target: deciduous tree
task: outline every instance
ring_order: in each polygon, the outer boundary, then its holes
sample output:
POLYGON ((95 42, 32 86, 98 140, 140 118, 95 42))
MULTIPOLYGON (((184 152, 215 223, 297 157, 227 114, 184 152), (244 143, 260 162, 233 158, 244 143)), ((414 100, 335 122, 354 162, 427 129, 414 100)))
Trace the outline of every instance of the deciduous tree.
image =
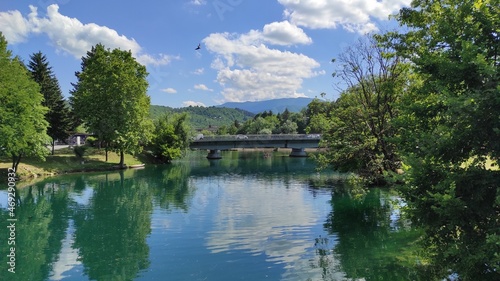
POLYGON ((35 156, 43 159, 48 152, 46 146, 50 142, 47 132, 47 128, 48 124, 44 118, 47 108, 42 105, 43 97, 40 93, 40 88, 37 83, 32 80, 28 71, 18 57, 13 58, 11 53, 7 48, 7 42, 0 32, 0 154, 8 156, 12 158, 12 168, 17 169, 19 163, 24 156, 35 156))
POLYGON ((106 49, 103 45, 98 44, 82 58, 82 71, 76 73, 78 80, 72 92, 72 102, 75 112, 91 132, 97 135, 100 140, 105 142, 110 148, 120 153, 120 166, 124 166, 124 152, 133 153, 139 152, 144 144, 149 140, 152 126, 149 114, 150 99, 146 92, 148 85, 146 68, 133 58, 131 52, 117 49, 112 50, 106 49))
POLYGON ((189 117, 187 113, 178 114, 174 113, 172 114, 166 114, 154 122, 154 127, 153 137, 149 145, 154 157, 161 162, 169 162, 174 159, 181 157, 185 151, 189 146, 189 133, 191 130, 189 124, 189 117))
POLYGON ((356 172, 362 175, 373 183, 383 182, 385 172, 390 171, 395 172, 399 167, 399 159, 395 145, 388 141, 395 135, 396 131, 391 122, 396 115, 395 104, 402 95, 408 80, 407 72, 408 68, 394 52, 391 48, 378 42, 376 36, 366 36, 343 52, 338 59, 340 66, 337 75, 348 88, 342 93, 340 98, 336 101, 330 114, 330 122, 328 130, 323 136, 323 142, 329 149, 325 156, 321 158, 325 163, 333 165, 336 170, 356 172))
POLYGON ((403 192, 414 218, 414 222, 426 230, 426 241, 434 256, 433 262, 440 267, 453 270, 464 280, 500 280, 500 171, 486 168, 485 162, 490 161, 497 165, 500 153, 500 16, 500 2, 496 0, 455 0, 425 1, 415 0, 411 7, 402 9, 397 17, 400 23, 406 26, 408 31, 404 33, 390 33, 386 36, 394 43, 400 54, 412 61, 421 82, 414 85, 414 91, 405 99, 399 121, 401 129, 398 146, 403 150, 404 162, 408 165, 407 184, 403 192))

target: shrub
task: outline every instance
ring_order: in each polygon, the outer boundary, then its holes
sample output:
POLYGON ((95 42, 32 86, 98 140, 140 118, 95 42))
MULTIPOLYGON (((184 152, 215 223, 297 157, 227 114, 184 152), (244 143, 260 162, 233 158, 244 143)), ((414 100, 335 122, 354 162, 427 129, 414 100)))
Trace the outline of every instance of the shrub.
POLYGON ((92 147, 96 147, 96 145, 98 141, 98 139, 97 138, 92 136, 88 136, 85 141, 85 144, 88 146, 92 147))
POLYGON ((79 158, 83 158, 84 155, 88 147, 84 146, 75 146, 73 150, 74 152, 76 157, 79 158))

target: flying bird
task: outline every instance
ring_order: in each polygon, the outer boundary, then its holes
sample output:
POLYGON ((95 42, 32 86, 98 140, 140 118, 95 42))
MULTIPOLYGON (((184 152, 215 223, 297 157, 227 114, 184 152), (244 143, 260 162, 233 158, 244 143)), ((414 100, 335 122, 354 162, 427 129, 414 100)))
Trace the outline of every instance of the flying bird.
POLYGON ((196 50, 200 50, 201 48, 201 44, 197 44, 199 45, 194 49, 196 50))

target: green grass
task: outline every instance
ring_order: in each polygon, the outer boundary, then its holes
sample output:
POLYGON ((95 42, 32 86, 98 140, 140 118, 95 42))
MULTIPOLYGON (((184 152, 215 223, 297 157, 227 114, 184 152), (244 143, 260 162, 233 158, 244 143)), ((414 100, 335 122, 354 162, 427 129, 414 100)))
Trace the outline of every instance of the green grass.
MULTIPOLYGON (((92 148, 88 148, 83 158, 76 157, 72 149, 66 148, 67 149, 56 150, 54 155, 47 155, 45 161, 33 158, 25 158, 21 160, 16 174, 22 179, 68 173, 104 170, 109 170, 115 168, 119 163, 119 154, 112 152, 108 152, 108 162, 105 161, 105 153, 104 149, 100 150, 92 148)), ((126 165, 135 165, 144 163, 140 159, 126 153, 124 161, 126 165)), ((9 159, 5 158, 0 158, 0 170, 5 170, 12 166, 9 159)))

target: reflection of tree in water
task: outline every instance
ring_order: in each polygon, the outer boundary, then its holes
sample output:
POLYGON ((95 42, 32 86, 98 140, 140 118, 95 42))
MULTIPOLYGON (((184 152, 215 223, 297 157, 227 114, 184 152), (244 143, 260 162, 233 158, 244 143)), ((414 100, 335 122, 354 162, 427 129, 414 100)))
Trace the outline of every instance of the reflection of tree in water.
MULTIPOLYGON (((58 260, 66 230, 68 226, 68 191, 54 183, 50 184, 39 183, 39 184, 21 189, 18 189, 18 203, 16 209, 16 252, 16 273, 12 274, 8 273, 4 266, 2 276, 9 274, 9 280, 46 280, 50 274, 53 264, 58 260)), ((0 259, 2 265, 7 265, 7 250, 3 248, 11 247, 6 242, 1 244, 2 252, 0 259)), ((9 237, 8 229, 5 226, 0 229, 1 237, 9 237)), ((5 223, 9 213, 2 210, 1 215, 2 219, 5 223)))
MULTIPOLYGON (((337 238, 336 246, 332 249, 327 247, 317 253, 321 262, 320 266, 324 268, 324 280, 339 280, 329 276, 341 269, 348 279, 362 278, 366 280, 418 280, 416 258, 415 254, 416 248, 415 243, 419 233, 400 223, 391 220, 391 214, 394 210, 389 197, 386 193, 379 190, 371 190, 362 198, 354 199, 345 194, 333 194, 332 199, 332 211, 324 226, 329 233, 337 238), (338 258, 337 265, 330 261, 338 258), (341 268, 335 268, 339 264, 341 268), (334 268, 330 268, 333 264, 334 268)), ((324 240, 319 240, 323 246, 329 244, 324 240)))
POLYGON ((79 250, 79 260, 83 263, 85 272, 91 280, 133 280, 141 270, 146 269, 149 265, 149 248, 145 240, 151 229, 151 220, 150 215, 152 211, 151 194, 145 181, 139 178, 126 179, 122 177, 118 180, 103 182, 95 187, 93 197, 88 207, 77 210, 74 218, 76 227, 74 248, 79 250))
POLYGON ((169 210, 173 208, 181 209, 187 212, 188 208, 187 199, 194 194, 194 192, 189 183, 189 176, 191 169, 188 163, 175 163, 167 165, 162 165, 155 168, 148 169, 148 182, 152 190, 155 201, 162 208, 169 210))

